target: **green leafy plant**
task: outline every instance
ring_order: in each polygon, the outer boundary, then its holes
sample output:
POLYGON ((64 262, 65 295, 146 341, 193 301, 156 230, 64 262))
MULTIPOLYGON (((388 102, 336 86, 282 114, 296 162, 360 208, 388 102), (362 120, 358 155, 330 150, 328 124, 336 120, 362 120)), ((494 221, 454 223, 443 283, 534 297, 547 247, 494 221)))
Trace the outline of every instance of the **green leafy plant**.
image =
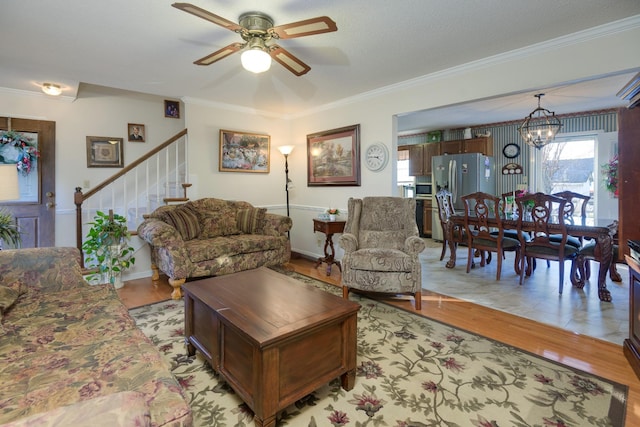
POLYGON ((20 246, 21 240, 21 235, 15 222, 12 214, 5 208, 0 208, 0 240, 6 243, 11 244, 17 247, 20 246))
POLYGON ((89 269, 97 269, 97 273, 88 276, 89 281, 96 278, 98 274, 106 276, 109 283, 116 284, 121 273, 135 264, 134 248, 129 245, 130 234, 127 227, 126 220, 123 216, 109 212, 109 214, 97 211, 93 222, 89 223, 91 227, 82 246, 83 251, 87 255, 86 264, 89 269))

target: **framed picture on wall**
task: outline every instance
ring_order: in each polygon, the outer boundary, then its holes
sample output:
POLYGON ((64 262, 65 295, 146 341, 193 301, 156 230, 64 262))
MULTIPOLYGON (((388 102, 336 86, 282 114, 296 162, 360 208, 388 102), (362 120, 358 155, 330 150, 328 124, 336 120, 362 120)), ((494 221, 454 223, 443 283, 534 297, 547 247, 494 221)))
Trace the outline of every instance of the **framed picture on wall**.
POLYGON ((270 168, 270 136, 239 131, 225 130, 220 129, 219 156, 219 171, 224 172, 247 172, 268 173, 270 168))
POLYGON ((179 119, 180 117, 180 103, 177 101, 165 100, 164 103, 165 117, 179 119))
POLYGON ((88 136, 86 137, 87 153, 87 167, 116 167, 121 168, 124 166, 123 155, 123 138, 88 136))
POLYGON ((360 186, 360 124, 345 127, 307 135, 308 181, 308 186, 360 186))
POLYGON ((141 124, 136 124, 128 123, 128 141, 133 142, 145 142, 145 136, 146 134, 145 129, 145 125, 141 124))

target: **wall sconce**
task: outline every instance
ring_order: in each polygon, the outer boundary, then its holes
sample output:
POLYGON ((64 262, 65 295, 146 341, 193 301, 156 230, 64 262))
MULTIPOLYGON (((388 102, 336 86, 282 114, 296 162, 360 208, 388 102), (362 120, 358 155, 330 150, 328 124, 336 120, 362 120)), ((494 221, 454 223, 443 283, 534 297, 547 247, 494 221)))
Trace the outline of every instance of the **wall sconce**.
POLYGON ((62 90, 60 86, 56 84, 48 83, 43 83, 42 86, 42 90, 45 94, 53 96, 59 96, 62 92, 62 90))

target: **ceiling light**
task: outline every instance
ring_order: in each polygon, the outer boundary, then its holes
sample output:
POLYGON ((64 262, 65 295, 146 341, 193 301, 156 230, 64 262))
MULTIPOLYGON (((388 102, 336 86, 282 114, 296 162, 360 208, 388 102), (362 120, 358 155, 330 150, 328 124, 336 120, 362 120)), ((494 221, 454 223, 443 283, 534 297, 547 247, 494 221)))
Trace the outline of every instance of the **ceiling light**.
POLYGON ((60 86, 56 84, 48 83, 43 83, 42 87, 42 91, 46 94, 53 96, 59 96, 62 92, 62 90, 60 86))
POLYGON ((254 73, 261 73, 269 70, 271 63, 271 58, 268 53, 268 49, 265 45, 264 40, 258 37, 253 37, 249 43, 247 50, 242 53, 241 60, 243 67, 247 70, 254 73))
POLYGON ((541 148, 553 140, 562 126, 560 120, 556 117, 554 112, 541 108, 540 103, 540 99, 545 94, 536 94, 535 97, 538 98, 538 107, 528 115, 518 130, 521 136, 526 143, 536 148, 541 148))

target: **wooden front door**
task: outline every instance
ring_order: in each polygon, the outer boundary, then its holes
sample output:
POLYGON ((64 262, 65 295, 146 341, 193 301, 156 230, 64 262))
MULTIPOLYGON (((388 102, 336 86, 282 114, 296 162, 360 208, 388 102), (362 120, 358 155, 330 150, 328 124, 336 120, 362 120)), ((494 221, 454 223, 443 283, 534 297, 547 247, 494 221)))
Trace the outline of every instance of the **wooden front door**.
POLYGON ((23 248, 55 246, 55 122, 13 118, 0 117, 0 130, 11 130, 25 133, 36 141, 38 150, 40 154, 35 168, 30 174, 28 179, 21 176, 20 183, 21 199, 17 201, 1 202, 0 206, 7 208, 15 217, 21 234, 23 248))

